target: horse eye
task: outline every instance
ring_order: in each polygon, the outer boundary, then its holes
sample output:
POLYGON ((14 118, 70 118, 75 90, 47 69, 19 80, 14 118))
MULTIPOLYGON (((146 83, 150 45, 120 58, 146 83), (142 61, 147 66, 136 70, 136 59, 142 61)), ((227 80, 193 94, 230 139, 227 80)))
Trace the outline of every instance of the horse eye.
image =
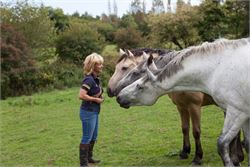
POLYGON ((124 71, 128 69, 128 67, 122 67, 123 72, 124 71))
POLYGON ((134 71, 133 74, 135 75, 139 75, 139 72, 138 71, 134 71))
POLYGON ((136 85, 137 89, 142 90, 144 88, 140 85, 138 84, 136 85))

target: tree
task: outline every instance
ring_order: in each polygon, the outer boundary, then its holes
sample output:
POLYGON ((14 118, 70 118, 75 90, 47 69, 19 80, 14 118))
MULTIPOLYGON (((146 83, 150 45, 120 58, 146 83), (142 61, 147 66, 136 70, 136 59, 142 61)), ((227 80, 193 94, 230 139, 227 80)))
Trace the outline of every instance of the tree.
POLYGON ((43 6, 38 7, 34 6, 33 6, 26 1, 18 1, 10 7, 6 6, 5 5, 4 10, 6 12, 1 13, 1 18, 3 23, 5 23, 13 25, 17 31, 23 34, 26 40, 28 46, 32 48, 37 48, 44 47, 52 45, 54 38, 54 27, 53 23, 48 16, 48 9, 43 6))
POLYGON ((148 19, 148 23, 151 30, 150 37, 151 41, 158 42, 153 44, 155 45, 153 46, 163 47, 167 45, 168 48, 177 49, 182 49, 195 44, 199 43, 200 39, 200 37, 198 34, 197 24, 199 23, 200 19, 199 15, 198 14, 198 10, 194 7, 187 5, 183 5, 183 6, 179 8, 176 12, 177 13, 168 13, 157 15, 150 15, 148 19))
POLYGON ((120 27, 127 28, 129 27, 136 28, 138 27, 137 22, 136 24, 134 17, 130 14, 126 14, 128 15, 123 15, 119 24, 120 27))
POLYGON ((1 32, 1 61, 1 98, 5 98, 9 96, 20 95, 26 93, 31 90, 35 88, 31 83, 35 80, 31 77, 35 75, 35 70, 36 72, 35 62, 31 51, 26 42, 24 36, 20 32, 16 31, 12 25, 8 24, 0 24, 1 32))
POLYGON ((171 12, 171 0, 167 0, 167 12, 171 12))
POLYGON ((110 0, 108 0, 108 15, 111 15, 112 14, 111 9, 111 5, 110 0))
POLYGON ((204 0, 199 7, 199 11, 200 15, 202 18, 200 22, 198 27, 199 29, 199 34, 201 37, 203 41, 214 41, 214 40, 225 36, 227 28, 225 22, 226 19, 225 14, 222 7, 218 1, 204 0))
POLYGON ((245 37, 249 36, 249 2, 247 1, 240 1, 232 0, 228 0, 224 3, 223 7, 225 11, 226 23, 228 26, 227 30, 228 28, 227 36, 230 38, 238 38, 245 37))
POLYGON ((165 11, 164 5, 162 0, 153 0, 152 5, 152 10, 151 8, 152 13, 157 14, 164 13, 165 11))
POLYGON ((141 33, 139 31, 134 28, 130 27, 126 28, 124 28, 118 29, 116 33, 115 34, 115 41, 117 44, 119 48, 125 48, 127 49, 136 48, 142 44, 143 42, 143 38, 142 40, 141 33))
POLYGON ((80 18, 80 16, 79 12, 75 11, 72 15, 72 17, 75 17, 80 18))
MULTIPOLYGON (((49 8, 49 16, 52 21, 54 21, 55 26, 57 33, 61 32, 65 30, 69 27, 69 18, 65 15, 64 14, 63 10, 59 8, 55 9, 49 8)), ((78 17, 79 17, 79 13, 77 12, 76 12, 71 16, 78 17)))
POLYGON ((143 0, 142 5, 142 9, 144 14, 146 14, 146 4, 145 0, 143 0))
POLYGON ((114 41, 114 33, 116 30, 116 28, 111 24, 107 22, 99 20, 95 20, 97 21, 93 21, 88 23, 89 27, 90 27, 94 30, 95 28, 99 34, 104 37, 105 37, 105 41, 108 42, 113 43, 114 41))
POLYGON ((130 10, 132 14, 134 14, 138 12, 144 13, 143 12, 142 4, 140 0, 133 0, 130 5, 130 10))
POLYGON ((87 24, 75 23, 71 23, 70 28, 60 34, 56 42, 56 52, 61 60, 68 60, 73 62, 77 64, 81 64, 85 57, 93 52, 99 52, 103 49, 104 45, 104 38, 98 33, 96 29, 94 29, 87 24))
POLYGON ((118 13, 118 10, 116 0, 114 0, 113 3, 114 11, 114 15, 116 15, 117 17, 118 13))

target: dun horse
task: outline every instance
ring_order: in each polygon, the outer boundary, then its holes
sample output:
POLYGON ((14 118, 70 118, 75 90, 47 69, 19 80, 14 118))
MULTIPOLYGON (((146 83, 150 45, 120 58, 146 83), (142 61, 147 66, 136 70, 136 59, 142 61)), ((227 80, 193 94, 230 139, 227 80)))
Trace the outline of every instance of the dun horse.
MULTIPOLYGON (((173 93, 168 94, 172 101, 176 105, 181 117, 183 137, 183 147, 180 153, 180 158, 184 159, 188 158, 191 148, 189 137, 189 128, 190 116, 193 126, 193 136, 195 140, 195 156, 192 162, 194 164, 201 164, 203 153, 201 144, 200 139, 200 124, 201 106, 203 106, 211 104, 215 104, 213 100, 210 96, 200 92, 177 92, 173 93)), ((118 61, 115 72, 110 79, 108 87, 108 93, 111 97, 118 94, 122 89, 136 80, 146 73, 145 60, 148 54, 154 55, 156 62, 157 67, 160 68, 169 62, 173 57, 175 51, 162 50, 150 49, 139 49, 135 50, 132 50, 132 53, 128 51, 127 53, 120 50, 121 57, 118 61)), ((233 152, 238 152, 238 155, 232 155, 235 164, 240 164, 238 163, 244 159, 240 143, 240 140, 236 141, 238 146, 238 151, 235 143, 233 152)))
MULTIPOLYGON (((249 130, 250 122, 250 55, 250 38, 246 39, 234 40, 218 40, 212 43, 204 43, 200 46, 192 47, 176 52, 175 58, 168 63, 162 70, 152 71, 147 66, 147 75, 144 76, 123 89, 121 91, 117 97, 117 101, 124 107, 139 105, 153 105, 159 97, 167 93, 178 91, 200 91, 212 96, 217 105, 219 105, 226 113, 223 130, 218 140, 218 152, 222 159, 225 166, 233 166, 233 161, 229 155, 229 144, 241 129, 243 128, 246 149, 249 156, 249 144, 250 132, 249 130)), ((152 57, 148 60, 148 65, 153 62, 152 57)))

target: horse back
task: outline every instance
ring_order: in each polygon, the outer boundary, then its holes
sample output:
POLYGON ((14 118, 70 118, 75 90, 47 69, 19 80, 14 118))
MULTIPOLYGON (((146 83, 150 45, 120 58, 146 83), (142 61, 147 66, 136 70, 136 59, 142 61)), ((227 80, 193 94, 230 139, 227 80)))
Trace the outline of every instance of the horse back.
POLYGON ((207 105, 216 104, 211 96, 208 95, 204 93, 200 92, 195 92, 182 91, 178 92, 172 92, 168 94, 168 95, 171 99, 174 104, 180 106, 184 107, 188 107, 190 105, 203 106, 207 105))

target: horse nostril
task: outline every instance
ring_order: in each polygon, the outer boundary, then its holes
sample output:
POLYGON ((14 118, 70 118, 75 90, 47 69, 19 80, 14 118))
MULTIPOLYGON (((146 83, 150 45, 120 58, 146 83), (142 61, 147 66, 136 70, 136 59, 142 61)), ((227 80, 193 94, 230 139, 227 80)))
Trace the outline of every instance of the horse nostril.
POLYGON ((108 87, 107 89, 107 93, 109 97, 113 97, 114 96, 112 92, 111 88, 108 87))

